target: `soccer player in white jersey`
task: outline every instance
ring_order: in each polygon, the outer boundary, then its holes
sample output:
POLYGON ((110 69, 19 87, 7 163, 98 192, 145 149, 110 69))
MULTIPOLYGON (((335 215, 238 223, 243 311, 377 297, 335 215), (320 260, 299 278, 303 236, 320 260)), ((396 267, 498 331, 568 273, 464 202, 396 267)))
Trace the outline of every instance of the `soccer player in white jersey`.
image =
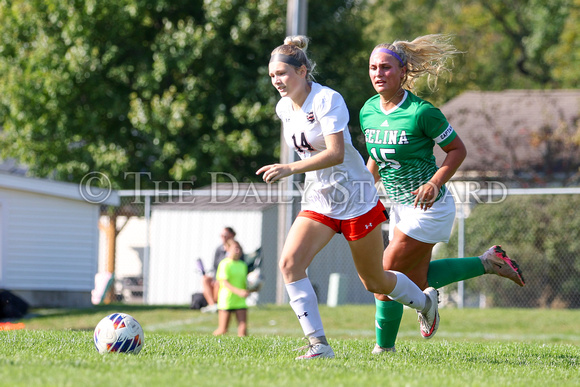
POLYGON ((305 354, 296 359, 307 359, 335 357, 326 337, 319 312, 317 298, 306 271, 315 256, 331 239, 336 233, 342 233, 349 243, 356 269, 366 289, 374 293, 384 294, 393 299, 418 311, 431 333, 435 331, 439 322, 436 290, 430 287, 423 292, 403 274, 382 269, 383 242, 380 224, 386 220, 383 204, 379 201, 372 174, 367 170, 363 159, 353 146, 348 128, 349 115, 345 102, 338 92, 311 81, 312 64, 304 53, 309 40, 304 36, 286 37, 284 44, 273 50, 269 64, 269 73, 273 85, 282 97, 275 110, 282 121, 285 141, 300 155, 300 160, 287 164, 274 164, 261 167, 256 173, 262 175, 264 182, 271 183, 293 174, 306 173, 306 178, 301 210, 291 227, 284 245, 279 264, 290 299, 290 303, 309 342, 305 354))
MULTIPOLYGON (((517 263, 508 257, 500 246, 494 246, 479 257, 447 259, 430 262, 434 245, 439 242, 448 242, 455 215, 455 204, 445 185, 459 167, 466 156, 466 147, 440 110, 412 93, 414 83, 418 77, 428 74, 435 80, 442 71, 448 71, 447 60, 453 55, 459 53, 450 42, 450 37, 443 35, 426 35, 418 38, 411 42, 397 41, 392 44, 379 44, 374 48, 369 61, 369 76, 377 94, 369 99, 361 109, 360 120, 370 157, 367 164, 376 181, 381 180, 393 205, 390 210, 389 238, 390 242, 383 255, 383 266, 385 270, 395 270, 406 274, 422 289, 433 287, 437 288, 459 281, 485 274, 496 274, 510 279, 520 286, 524 286, 524 279, 517 263), (433 151, 435 143, 447 153, 441 166, 437 168, 433 151)), ((376 311, 375 322, 377 341, 372 353, 395 352, 395 342, 404 307, 383 294, 376 294, 376 311)), ((422 334, 426 338, 431 338, 431 334, 422 334)))

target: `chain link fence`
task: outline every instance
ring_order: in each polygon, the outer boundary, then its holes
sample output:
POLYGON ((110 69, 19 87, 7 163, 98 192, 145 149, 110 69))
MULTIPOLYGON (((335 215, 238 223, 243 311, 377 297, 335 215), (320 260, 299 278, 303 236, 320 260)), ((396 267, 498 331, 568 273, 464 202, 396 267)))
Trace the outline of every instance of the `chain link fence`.
MULTIPOLYGON (((211 264, 221 229, 227 226, 234 227, 246 254, 262 247, 265 284, 259 294, 258 303, 281 303, 287 301, 277 266, 280 245, 290 222, 280 222, 280 214, 284 214, 292 220, 299 210, 300 200, 295 198, 289 202, 256 200, 247 200, 249 191, 245 190, 229 203, 208 199, 209 193, 198 193, 195 200, 180 193, 167 193, 158 197, 154 192, 144 193, 121 192, 121 205, 116 208, 103 208, 102 219, 113 219, 117 229, 114 267, 117 299, 125 302, 179 304, 187 303, 193 293, 201 292, 201 275, 195 265, 197 257, 207 266, 211 264)), ((458 200, 457 217, 449 244, 436 245, 433 259, 478 256, 497 243, 519 263, 527 284, 522 289, 509 280, 492 275, 485 275, 441 288, 443 306, 476 307, 575 308, 580 307, 580 217, 575 213, 580 206, 580 189, 505 189, 483 192, 458 200)), ((317 292, 320 303, 327 303, 332 286, 338 286, 341 303, 374 303, 372 295, 365 290, 357 276, 347 243, 338 234, 316 257, 308 273, 317 292), (330 280, 333 274, 339 276, 338 284, 330 280)), ((99 270, 107 270, 106 235, 101 235, 99 270)), ((386 242, 388 225, 384 224, 383 229, 386 242)))
MULTIPOLYGON (((577 209, 580 204, 580 190, 574 189, 519 189, 507 191, 507 195, 501 200, 468 205, 467 215, 462 222, 456 222, 450 242, 438 249, 435 258, 454 257, 459 249, 461 229, 457 225, 463 222, 464 256, 477 256, 494 244, 500 244, 510 257, 517 260, 526 280, 526 287, 520 288, 510 281, 493 275, 486 275, 465 281, 463 285, 463 300, 466 306, 497 307, 560 308, 580 308, 580 218, 577 214, 577 209)), ((451 284, 444 289, 447 301, 459 303, 459 284, 451 284)))

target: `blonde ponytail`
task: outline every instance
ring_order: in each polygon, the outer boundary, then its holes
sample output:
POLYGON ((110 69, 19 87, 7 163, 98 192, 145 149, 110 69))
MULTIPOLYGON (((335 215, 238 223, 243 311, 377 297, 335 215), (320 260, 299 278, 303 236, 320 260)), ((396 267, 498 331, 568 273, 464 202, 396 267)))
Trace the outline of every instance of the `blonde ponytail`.
POLYGON ((379 44, 375 48, 385 48, 395 52, 399 56, 403 66, 407 66, 407 70, 401 86, 407 90, 414 91, 416 80, 427 73, 429 87, 432 91, 436 89, 438 77, 444 73, 450 73, 453 65, 452 57, 463 52, 456 49, 452 42, 452 35, 434 34, 417 37, 412 42, 404 41, 396 41, 391 44, 379 44))

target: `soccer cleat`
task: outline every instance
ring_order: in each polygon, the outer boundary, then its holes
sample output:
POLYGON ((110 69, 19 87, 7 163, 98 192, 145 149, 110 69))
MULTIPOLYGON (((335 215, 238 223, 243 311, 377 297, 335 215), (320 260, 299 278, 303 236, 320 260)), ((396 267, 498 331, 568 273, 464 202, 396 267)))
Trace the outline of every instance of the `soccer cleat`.
POLYGON ((297 351, 307 349, 307 352, 303 355, 299 356, 294 359, 299 360, 308 360, 318 358, 334 358, 334 353, 330 345, 326 344, 319 343, 317 344, 310 344, 306 346, 296 349, 297 351))
POLYGON ((485 269, 486 274, 495 274, 510 279, 518 285, 523 287, 525 283, 522 272, 515 260, 509 258, 504 250, 498 245, 493 246, 480 257, 485 269))
POLYGON ((428 339, 432 338, 435 334, 438 328, 439 322, 438 301, 438 297, 439 293, 435 288, 429 287, 422 292, 431 300, 431 304, 428 310, 424 311, 417 311, 418 315, 418 319, 420 323, 420 330, 423 338, 428 339))
POLYGON ((371 353, 375 355, 378 354, 386 352, 390 352, 394 353, 396 352, 396 348, 394 346, 392 347, 386 348, 382 347, 377 344, 375 344, 375 346, 371 353))

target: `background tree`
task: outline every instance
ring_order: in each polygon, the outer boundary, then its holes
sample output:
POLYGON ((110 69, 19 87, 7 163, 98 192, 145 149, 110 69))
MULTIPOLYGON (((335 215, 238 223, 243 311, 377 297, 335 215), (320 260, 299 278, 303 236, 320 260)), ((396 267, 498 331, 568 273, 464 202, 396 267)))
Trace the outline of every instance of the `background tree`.
MULTIPOLYGON (((0 0, 0 22, 3 26, 0 42, 0 123, 3 129, 0 138, 0 158, 14 158, 28 166, 32 175, 53 177, 59 180, 78 181, 88 172, 99 171, 107 174, 117 188, 134 188, 136 173, 148 173, 139 181, 142 187, 152 187, 153 181, 192 180, 198 186, 210 183, 210 171, 233 172, 239 180, 256 179, 254 172, 259 166, 279 160, 280 124, 273 111, 279 97, 270 84, 267 68, 270 51, 284 40, 286 25, 286 1, 167 1, 115 0, 16 1, 0 0)), ((328 0, 310 4, 308 35, 312 37, 312 56, 321 63, 320 79, 355 100, 353 114, 357 116, 362 94, 356 71, 366 71, 360 55, 362 18, 356 18, 360 3, 328 0)))
POLYGON ((576 64, 580 62, 580 0, 572 0, 569 9, 569 14, 564 24, 564 27, 558 40, 547 52, 548 60, 551 66, 554 76, 560 83, 562 88, 576 88, 580 87, 580 69, 576 64))
MULTIPOLYGON (((0 42, 0 122, 3 129, 0 138, 0 158, 12 157, 27 165, 35 176, 51 176, 59 180, 78 181, 89 171, 100 171, 108 174, 117 187, 133 188, 134 184, 125 172, 148 172, 152 180, 197 180, 196 185, 209 182, 209 171, 236 171, 238 176, 252 176, 259 163, 276 160, 279 132, 272 108, 276 96, 267 76, 268 51, 283 39, 284 29, 285 1, 176 1, 104 0, 99 2, 71 0, 14 1, 0 0, 0 22, 3 26, 0 42)), ((142 185, 152 185, 146 178, 142 185)))

